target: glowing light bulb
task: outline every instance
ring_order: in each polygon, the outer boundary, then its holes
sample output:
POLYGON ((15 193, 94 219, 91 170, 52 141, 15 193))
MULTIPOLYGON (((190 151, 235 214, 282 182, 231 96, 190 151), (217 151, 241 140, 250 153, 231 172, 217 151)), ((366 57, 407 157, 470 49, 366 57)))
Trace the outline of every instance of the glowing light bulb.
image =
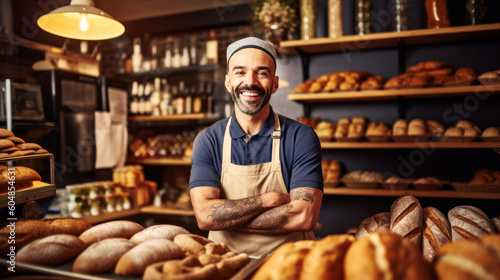
POLYGON ((88 26, 87 15, 85 14, 81 14, 81 15, 79 23, 79 28, 82 32, 86 32, 88 30, 88 26))

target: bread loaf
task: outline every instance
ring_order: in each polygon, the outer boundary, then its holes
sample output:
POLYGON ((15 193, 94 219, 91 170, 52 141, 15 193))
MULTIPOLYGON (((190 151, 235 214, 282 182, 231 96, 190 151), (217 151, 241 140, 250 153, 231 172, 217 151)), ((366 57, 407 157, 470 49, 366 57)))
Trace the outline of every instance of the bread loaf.
POLYGON ((474 240, 478 240, 486 235, 491 234, 495 231, 491 222, 484 212, 477 208, 472 206, 458 206, 448 211, 448 218, 451 226, 452 242, 460 239, 474 240))
POLYGON ((34 170, 30 168, 21 166, 13 167, 15 175, 11 175, 12 169, 4 169, 0 171, 0 194, 7 193, 9 184, 11 177, 14 178, 16 189, 16 191, 32 186, 32 181, 40 181, 41 179, 40 175, 34 170))
POLYGON ((205 244, 206 245, 214 242, 204 237, 193 234, 179 234, 173 240, 175 244, 176 244, 185 251, 193 255, 202 254, 206 252, 205 244))
POLYGON ((174 237, 180 234, 188 234, 189 231, 179 226, 173 225, 154 225, 156 226, 151 226, 137 233, 130 238, 130 241, 136 244, 149 240, 156 239, 167 239, 173 241, 174 237))
POLYGON ((390 225, 390 230, 402 237, 407 238, 418 248, 420 248, 423 222, 423 217, 422 208, 418 200, 412 196, 401 196, 392 205, 390 209, 391 216, 390 225))
MULTIPOLYGON (((32 220, 20 220, 16 222, 15 227, 16 236, 15 243, 17 251, 27 244, 37 239, 56 234, 68 234, 78 236, 83 232, 92 227, 92 224, 89 223, 82 220, 71 218, 56 218, 58 219, 32 220)), ((10 227, 4 226, 0 231, 0 254, 3 255, 8 254, 10 245, 8 243, 8 239, 10 235, 10 227)))
POLYGON ((355 238, 352 235, 345 234, 341 235, 329 235, 318 241, 304 258, 301 273, 301 279, 342 279, 344 274, 344 262, 345 256, 350 246, 355 242, 355 238))
POLYGON ((498 234, 499 232, 500 234, 500 217, 495 217, 497 218, 493 218, 492 217, 491 222, 495 228, 498 234))
POLYGON ((433 275, 431 265, 424 260, 419 250, 406 238, 402 238, 396 234, 389 231, 380 231, 368 235, 354 243, 349 249, 345 258, 345 275, 344 280, 389 279, 397 279, 414 280, 419 279, 426 280, 433 279, 433 275))
POLYGON ((157 262, 175 259, 180 259, 184 257, 185 253, 181 248, 171 241, 166 239, 161 239, 157 240, 151 240, 143 242, 139 244, 127 252, 119 259, 115 268, 115 273, 121 275, 138 275, 143 274, 147 266, 157 262))
POLYGON ((388 212, 382 212, 364 220, 357 229, 355 237, 358 240, 367 235, 373 232, 385 230, 390 230, 390 213, 388 212))
POLYGON ((124 254, 135 246, 135 244, 124 238, 109 238, 97 242, 93 244, 86 249, 78 256, 73 264, 73 271, 78 273, 91 274, 101 274, 114 269, 118 261, 124 254))
POLYGON ((87 246, 89 246, 98 241, 109 238, 124 238, 129 239, 135 234, 145 229, 144 227, 137 223, 130 221, 120 220, 118 221, 112 221, 97 225, 86 231, 82 233, 79 237, 81 240, 85 242, 87 246))
POLYGON ((58 234, 45 237, 34 241, 28 244, 18 251, 16 258, 16 260, 22 263, 32 264, 46 266, 53 266, 63 262, 75 256, 84 250, 85 244, 77 237, 73 235, 63 234, 58 234))
POLYGON ((496 235, 489 235, 485 242, 481 242, 463 239, 448 243, 441 247, 436 254, 435 263, 435 269, 438 279, 472 280, 495 279, 500 279, 500 260, 498 257, 498 252, 490 247, 500 243, 500 236, 496 235))
POLYGON ((423 209, 423 224, 422 247, 422 253, 424 257, 428 262, 432 262, 436 252, 440 247, 447 243, 451 241, 450 225, 448 220, 444 214, 436 208, 432 207, 427 207, 423 209))

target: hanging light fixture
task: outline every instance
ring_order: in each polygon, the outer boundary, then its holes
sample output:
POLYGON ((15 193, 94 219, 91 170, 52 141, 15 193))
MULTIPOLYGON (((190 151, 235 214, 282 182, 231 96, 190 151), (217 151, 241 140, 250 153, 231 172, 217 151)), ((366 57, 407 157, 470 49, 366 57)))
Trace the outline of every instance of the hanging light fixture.
POLYGON ((103 11, 95 7, 93 0, 71 0, 70 5, 61 7, 47 14, 40 17, 37 22, 42 29, 50 33, 60 36, 74 39, 85 40, 101 40, 114 38, 123 34, 125 30, 124 26, 109 15, 103 11))

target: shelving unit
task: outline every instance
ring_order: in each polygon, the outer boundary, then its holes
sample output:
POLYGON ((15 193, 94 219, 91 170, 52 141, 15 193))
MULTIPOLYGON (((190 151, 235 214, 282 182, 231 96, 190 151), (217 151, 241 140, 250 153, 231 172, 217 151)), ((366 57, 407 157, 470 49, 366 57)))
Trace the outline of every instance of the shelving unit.
POLYGON ((191 165, 191 160, 189 157, 177 158, 171 158, 167 157, 161 158, 141 158, 129 157, 127 160, 128 163, 136 164, 149 165, 175 166, 187 166, 191 165))
POLYGON ((143 207, 109 213, 99 215, 95 216, 85 216, 79 219, 81 219, 88 222, 94 224, 120 219, 144 213, 145 214, 154 214, 174 216, 187 216, 191 217, 194 216, 194 212, 192 210, 176 209, 172 208, 160 207, 151 205, 149 206, 143 206, 143 207))
POLYGON ((490 200, 500 199, 500 193, 472 192, 461 192, 450 190, 422 191, 424 190, 398 190, 376 189, 351 189, 344 187, 340 187, 336 188, 324 188, 324 195, 342 195, 365 196, 392 196, 396 197, 408 195, 419 197, 453 198, 481 199, 492 199, 490 200))
POLYGON ((434 142, 430 141, 424 142, 365 142, 321 142, 321 147, 324 149, 419 149, 423 148, 430 149, 428 148, 445 149, 479 149, 500 148, 500 142, 434 142))

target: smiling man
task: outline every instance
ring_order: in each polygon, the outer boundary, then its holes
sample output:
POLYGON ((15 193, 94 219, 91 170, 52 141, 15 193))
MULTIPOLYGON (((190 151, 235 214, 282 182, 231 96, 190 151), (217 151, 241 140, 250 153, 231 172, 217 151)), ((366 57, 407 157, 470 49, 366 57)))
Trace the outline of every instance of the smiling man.
POLYGON ((276 75, 276 52, 271 43, 250 36, 228 45, 227 54, 228 72, 225 79, 225 86, 235 104, 235 110, 232 116, 215 124, 201 132, 194 142, 190 183, 190 194, 199 229, 210 231, 209 238, 215 242, 225 243, 234 251, 247 253, 253 256, 260 256, 270 252, 282 243, 315 238, 312 232, 316 224, 322 201, 323 187, 320 143, 313 129, 274 112, 269 103, 271 96, 277 91, 279 79, 276 75))

